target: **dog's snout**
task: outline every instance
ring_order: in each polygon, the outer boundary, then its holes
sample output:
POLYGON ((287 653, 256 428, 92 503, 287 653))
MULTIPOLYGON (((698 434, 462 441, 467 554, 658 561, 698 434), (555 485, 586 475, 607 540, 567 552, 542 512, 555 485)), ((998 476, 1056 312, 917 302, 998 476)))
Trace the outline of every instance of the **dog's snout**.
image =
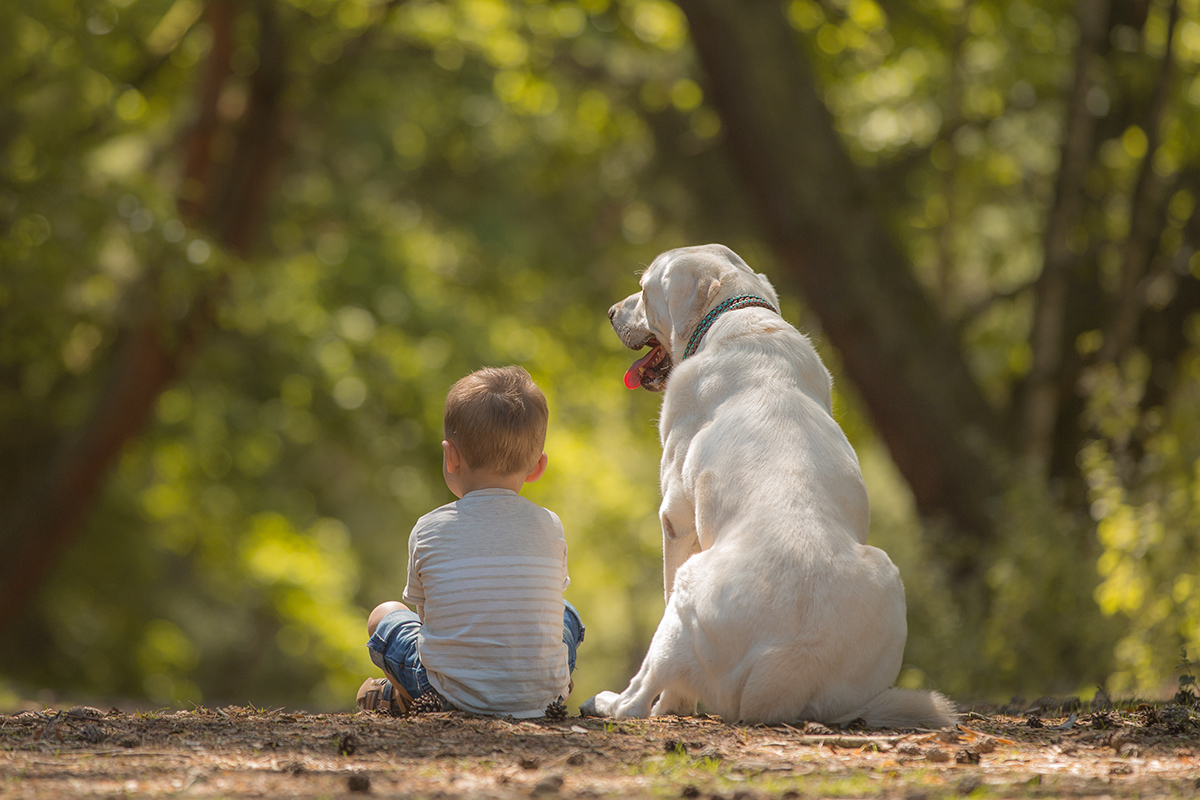
POLYGON ((608 318, 610 319, 610 323, 614 319, 618 311, 619 303, 611 306, 608 312, 608 318))

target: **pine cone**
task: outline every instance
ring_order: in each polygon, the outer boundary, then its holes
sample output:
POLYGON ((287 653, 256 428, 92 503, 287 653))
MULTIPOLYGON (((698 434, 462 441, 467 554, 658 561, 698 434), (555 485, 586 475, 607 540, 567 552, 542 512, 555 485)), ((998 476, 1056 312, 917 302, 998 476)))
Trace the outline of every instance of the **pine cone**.
POLYGON ((568 714, 566 704, 561 696, 547 706, 545 710, 545 715, 547 719, 554 720, 562 720, 567 718, 568 714))
POLYGON ((435 713, 446 710, 443 697, 433 688, 430 688, 414 699, 409 710, 409 714, 430 713, 435 713))

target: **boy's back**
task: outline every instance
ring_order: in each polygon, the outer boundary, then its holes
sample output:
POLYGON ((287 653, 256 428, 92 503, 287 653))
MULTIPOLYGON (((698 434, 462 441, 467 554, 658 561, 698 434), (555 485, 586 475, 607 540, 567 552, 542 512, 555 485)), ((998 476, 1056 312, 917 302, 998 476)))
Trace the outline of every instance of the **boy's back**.
POLYGON ((416 611, 392 600, 379 604, 368 617, 368 648, 372 661, 384 671, 386 679, 367 679, 358 691, 358 707, 404 713, 426 692, 461 709, 482 714, 507 714, 516 717, 541 716, 551 704, 570 695, 570 676, 585 630, 576 610, 561 595, 569 583, 563 529, 556 515, 518 496, 523 484, 538 480, 547 466, 545 444, 548 410, 545 397, 522 367, 484 368, 457 381, 447 395, 444 418, 443 475, 457 501, 421 517, 409 537, 408 583, 402 596, 416 611))
POLYGON ((549 703, 568 694, 569 676, 566 646, 563 642, 563 592, 568 584, 564 533, 557 516, 506 488, 479 489, 420 518, 409 538, 409 576, 403 599, 423 608, 424 617, 417 646, 431 684, 456 707, 478 713, 504 713, 519 717, 540 716, 549 703))

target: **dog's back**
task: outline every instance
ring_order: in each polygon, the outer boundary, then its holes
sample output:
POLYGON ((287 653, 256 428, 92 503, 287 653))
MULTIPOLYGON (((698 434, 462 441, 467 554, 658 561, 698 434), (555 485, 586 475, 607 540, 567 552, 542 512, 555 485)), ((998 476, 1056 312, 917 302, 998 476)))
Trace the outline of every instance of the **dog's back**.
MULTIPOLYGON (((726 719, 748 722, 773 722, 803 719, 846 721, 867 713, 880 723, 894 724, 908 710, 928 707, 927 693, 894 696, 875 713, 867 705, 888 690, 900 669, 906 635, 904 590, 898 571, 883 551, 866 545, 870 506, 856 455, 832 414, 829 375, 806 336, 767 312, 750 312, 714 331, 708 351, 676 369, 663 409, 664 453, 673 452, 672 466, 695 500, 697 533, 706 551, 691 558, 679 571, 672 601, 685 625, 713 642, 699 647, 693 670, 706 689, 698 694, 726 719), (737 381, 717 380, 733 372, 737 381)), ((950 719, 927 715, 926 725, 950 719)))
MULTIPOLYGON (((856 454, 832 415, 830 376, 806 337, 772 313, 747 310, 723 328, 713 327, 711 347, 674 370, 660 419, 664 449, 663 473, 673 469, 694 491, 699 528, 735 529, 747 514, 762 514, 771 534, 788 537, 809 533, 834 534, 833 527, 864 543, 869 525, 869 502, 856 454)), ((707 541, 718 538, 712 529, 707 541)))

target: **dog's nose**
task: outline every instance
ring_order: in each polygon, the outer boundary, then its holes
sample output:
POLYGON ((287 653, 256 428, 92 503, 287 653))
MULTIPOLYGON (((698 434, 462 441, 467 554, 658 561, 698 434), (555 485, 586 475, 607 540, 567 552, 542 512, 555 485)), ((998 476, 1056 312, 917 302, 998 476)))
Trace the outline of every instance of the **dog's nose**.
POLYGON ((608 312, 608 316, 611 322, 613 320, 617 312, 619 304, 615 304, 611 306, 608 312))

